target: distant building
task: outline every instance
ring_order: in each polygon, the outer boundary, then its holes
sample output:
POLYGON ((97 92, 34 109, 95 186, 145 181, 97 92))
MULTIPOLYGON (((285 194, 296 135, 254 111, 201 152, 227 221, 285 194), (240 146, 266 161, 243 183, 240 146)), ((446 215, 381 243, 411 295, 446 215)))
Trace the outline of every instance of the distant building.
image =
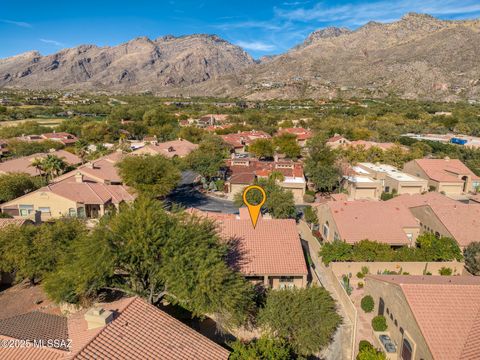
POLYGON ((304 147, 305 147, 307 142, 313 135, 313 133, 309 130, 299 127, 296 127, 292 128, 282 128, 278 131, 278 135, 285 134, 291 134, 296 136, 296 139, 299 146, 304 147))
POLYGON ((270 139, 271 137, 270 135, 262 131, 257 131, 253 130, 251 131, 247 131, 235 133, 233 134, 221 135, 221 137, 227 144, 231 146, 232 150, 236 153, 242 153, 246 152, 246 147, 256 140, 259 139, 270 139))
POLYGON ((393 166, 386 164, 376 164, 365 162, 363 163, 358 163, 357 167, 364 170, 374 179, 381 181, 383 190, 386 193, 390 193, 394 192, 397 194, 420 194, 428 190, 428 181, 422 178, 411 175, 398 170, 398 169, 393 166))
POLYGON ((0 139, 0 160, 3 157, 7 156, 9 154, 8 143, 6 140, 0 139))
POLYGON ((192 143, 185 139, 181 139, 160 143, 157 142, 155 137, 154 139, 155 141, 152 140, 150 144, 145 145, 145 146, 133 151, 132 155, 162 155, 169 158, 178 157, 185 157, 190 153, 198 148, 198 145, 192 143))
POLYGON ((66 146, 71 145, 78 141, 78 138, 74 135, 65 132, 51 133, 47 133, 39 135, 23 135, 14 139, 21 141, 32 142, 40 142, 48 140, 55 141, 59 142, 66 146))
POLYGON ((256 178, 268 178, 274 172, 282 173, 284 180, 277 183, 287 190, 292 191, 295 203, 303 203, 303 198, 306 188, 306 181, 304 176, 303 167, 301 163, 286 160, 268 161, 261 161, 256 159, 246 158, 240 158, 234 157, 227 161, 227 171, 226 192, 229 198, 233 199, 236 194, 242 192, 246 186, 253 184, 256 178))
POLYGON ((255 283, 262 284, 266 287, 275 289, 290 288, 303 288, 307 286, 307 278, 308 272, 302 247, 294 219, 272 219, 260 216, 255 229, 251 223, 247 208, 242 207, 239 215, 221 214, 209 212, 206 213, 198 210, 190 211, 200 216, 206 216, 217 221, 221 237, 226 241, 233 241, 240 258, 232 260, 232 266, 237 267, 247 279, 255 283))
POLYGON ((420 232, 420 226, 418 222, 406 206, 382 201, 344 201, 340 198, 324 202, 316 206, 321 234, 324 241, 331 242, 335 240, 340 240, 348 243, 353 244, 366 239, 394 246, 414 246, 417 238, 420 232))
MULTIPOLYGON (((480 300, 480 278, 473 276, 429 276, 367 275, 365 283, 365 293, 373 297, 375 306, 374 311, 375 315, 383 315, 386 319, 388 327, 386 332, 397 346, 397 359, 410 360, 430 359, 443 360, 480 359, 480 300)), ((376 347, 382 347, 378 339, 378 334, 374 334, 376 347)))
POLYGON ((428 186, 435 191, 444 193, 448 195, 459 195, 474 191, 480 184, 480 178, 476 175, 458 159, 452 159, 446 158, 444 159, 418 159, 410 161, 404 165, 404 172, 428 180, 428 186))
POLYGON ((380 149, 384 151, 391 149, 397 146, 400 146, 403 150, 407 151, 408 149, 407 147, 403 146, 393 143, 387 142, 378 142, 362 140, 351 141, 340 135, 336 134, 327 140, 326 145, 332 149, 352 147, 362 148, 366 150, 371 149, 369 148, 375 147, 380 149))
POLYGON ((83 161, 76 155, 71 153, 64 150, 58 150, 47 153, 39 153, 9 160, 0 163, 0 174, 13 173, 24 173, 28 174, 32 176, 37 176, 41 175, 41 171, 32 165, 35 160, 45 158, 49 155, 53 155, 58 157, 63 160, 67 164, 71 166, 79 165, 83 161))

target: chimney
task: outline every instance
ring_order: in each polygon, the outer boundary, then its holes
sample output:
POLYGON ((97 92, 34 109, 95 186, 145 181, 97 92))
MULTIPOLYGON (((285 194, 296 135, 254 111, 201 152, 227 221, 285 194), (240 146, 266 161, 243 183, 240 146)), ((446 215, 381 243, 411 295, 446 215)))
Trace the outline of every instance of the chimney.
POLYGON ((274 162, 278 162, 279 160, 278 154, 275 154, 274 157, 274 162))
POLYGON ((93 307, 86 312, 84 316, 85 320, 87 321, 88 329, 93 329, 97 328, 102 327, 110 323, 113 319, 113 312, 109 310, 106 310, 100 307, 93 307))
POLYGON ((83 177, 82 173, 78 171, 75 175, 75 182, 78 183, 83 183, 83 177))
POLYGON ((88 162, 86 165, 87 168, 94 169, 95 168, 93 162, 88 162))

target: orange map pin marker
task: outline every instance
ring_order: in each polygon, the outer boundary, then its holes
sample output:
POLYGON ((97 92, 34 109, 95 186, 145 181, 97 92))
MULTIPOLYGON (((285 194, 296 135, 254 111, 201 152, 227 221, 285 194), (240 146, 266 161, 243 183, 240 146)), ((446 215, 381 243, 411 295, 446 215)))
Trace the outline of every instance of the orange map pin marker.
POLYGON ((259 217, 261 208, 265 202, 266 200, 266 194, 265 190, 261 187, 256 185, 252 185, 247 187, 246 187, 243 193, 243 200, 246 205, 247 206, 252 223, 253 227, 255 228, 259 217), (252 190, 259 190, 262 195, 262 199, 259 204, 255 205, 249 203, 247 199, 247 193, 252 190))

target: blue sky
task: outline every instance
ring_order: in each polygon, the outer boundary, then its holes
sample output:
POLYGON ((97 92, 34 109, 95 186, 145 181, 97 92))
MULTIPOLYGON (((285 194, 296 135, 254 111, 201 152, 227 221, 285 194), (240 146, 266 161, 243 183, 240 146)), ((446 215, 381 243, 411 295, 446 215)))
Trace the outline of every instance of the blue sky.
POLYGON ((72 47, 82 44, 95 44, 101 46, 116 45, 139 36, 147 36, 153 39, 167 34, 180 35, 195 33, 215 34, 246 49, 251 55, 257 58, 263 55, 281 53, 301 42, 314 30, 329 26, 345 26, 353 30, 371 20, 389 22, 400 18, 404 13, 413 12, 428 13, 444 19, 480 18, 480 0, 455 0, 333 1, 287 0, 281 1, 257 0, 192 1, 188 0, 147 1, 105 0, 59 1, 51 2, 37 1, 0 0, 0 59, 30 50, 38 50, 43 54, 50 54, 66 47, 72 47))

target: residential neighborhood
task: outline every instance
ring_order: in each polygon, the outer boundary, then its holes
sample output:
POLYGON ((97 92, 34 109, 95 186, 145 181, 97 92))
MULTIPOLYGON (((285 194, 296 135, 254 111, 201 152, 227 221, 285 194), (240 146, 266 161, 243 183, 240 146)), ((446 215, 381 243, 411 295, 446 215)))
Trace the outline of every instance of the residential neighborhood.
MULTIPOLYGON (((276 112, 268 103, 251 108, 233 104, 223 108, 195 103, 170 103, 149 109, 135 105, 136 98, 125 98, 122 104, 108 99, 107 105, 120 112, 78 122, 73 115, 48 130, 36 122, 0 127, 2 156, 0 163, 0 339, 9 346, 0 347, 0 359, 302 359, 480 359, 477 335, 480 286, 480 171, 478 150, 452 142, 440 143, 404 136, 399 128, 397 137, 374 135, 370 130, 326 125, 321 121, 276 112), (254 222, 251 207, 259 207, 254 222), (241 108, 253 114, 238 115, 241 108)), ((336 114, 339 105, 325 103, 316 108, 336 114)))

